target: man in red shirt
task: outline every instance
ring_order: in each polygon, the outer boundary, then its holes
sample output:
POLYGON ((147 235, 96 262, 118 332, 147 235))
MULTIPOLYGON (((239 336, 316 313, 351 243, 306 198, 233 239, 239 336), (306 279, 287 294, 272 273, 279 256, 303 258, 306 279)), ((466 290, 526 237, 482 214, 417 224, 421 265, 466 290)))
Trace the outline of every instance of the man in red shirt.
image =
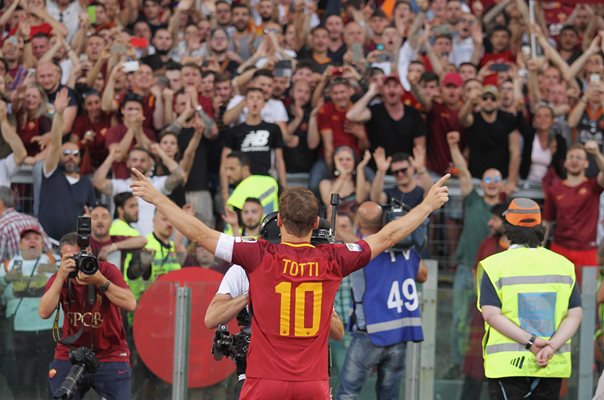
POLYGON ((317 200, 310 190, 300 187, 288 188, 280 198, 278 222, 281 234, 281 244, 274 244, 251 238, 234 238, 213 230, 185 212, 156 190, 148 179, 137 170, 133 170, 138 179, 132 183, 133 193, 156 206, 174 225, 178 230, 224 260, 241 265, 246 271, 250 281, 249 300, 253 307, 252 326, 252 337, 248 355, 246 381, 241 394, 242 399, 284 398, 291 399, 309 398, 316 399, 329 399, 327 342, 334 298, 340 282, 343 277, 365 266, 371 260, 415 230, 431 212, 441 207, 448 199, 448 190, 443 185, 449 175, 440 179, 426 196, 423 202, 403 217, 388 224, 377 233, 355 243, 312 246, 310 242, 311 233, 319 224, 317 200))
POLYGON ((594 141, 588 141, 585 145, 575 144, 568 149, 564 165, 567 175, 565 180, 556 182, 547 188, 543 215, 546 222, 546 239, 551 230, 552 224, 555 223, 551 250, 566 257, 575 264, 577 282, 581 282, 581 266, 597 266, 597 245, 596 240, 600 195, 604 186, 604 157, 599 150, 598 144, 594 141), (588 154, 593 155, 599 170, 597 178, 586 178, 585 172, 589 165, 588 154))
POLYGON ((317 120, 318 128, 322 138, 324 159, 328 166, 333 166, 333 156, 334 150, 341 146, 347 146, 355 150, 355 154, 358 158, 363 151, 369 147, 369 143, 365 129, 362 124, 351 122, 346 116, 347 111, 352 107, 351 98, 354 92, 347 79, 341 77, 337 77, 332 80, 329 91, 332 102, 324 104, 319 111, 317 120))
POLYGON ((75 278, 69 278, 70 273, 76 271, 76 264, 72 256, 80 252, 77 233, 68 233, 61 238, 60 243, 61 260, 58 272, 51 277, 45 287, 45 292, 40 301, 39 314, 44 320, 51 317, 60 302, 64 317, 61 339, 76 338, 70 346, 58 343, 49 370, 49 384, 53 394, 64 381, 72 366, 69 360, 69 351, 84 346, 93 350, 101 366, 94 374, 90 374, 76 390, 77 399, 92 387, 103 397, 121 400, 129 399, 131 394, 129 352, 121 311, 135 311, 136 301, 117 267, 112 264, 101 261, 97 272, 93 275, 87 275, 80 271, 75 278), (90 286, 96 286, 95 302, 91 306, 88 300, 90 286))

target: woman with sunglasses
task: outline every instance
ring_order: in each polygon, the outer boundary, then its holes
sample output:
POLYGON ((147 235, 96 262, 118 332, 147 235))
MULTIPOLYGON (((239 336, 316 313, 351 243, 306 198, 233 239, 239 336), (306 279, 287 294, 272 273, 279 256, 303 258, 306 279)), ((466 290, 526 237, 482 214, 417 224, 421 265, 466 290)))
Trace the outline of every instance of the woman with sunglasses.
POLYGON ((333 178, 321 180, 319 187, 321 198, 323 205, 327 208, 329 214, 330 197, 332 193, 337 193, 340 197, 340 210, 347 210, 352 211, 354 205, 359 204, 368 199, 370 191, 370 184, 365 177, 365 168, 371 158, 371 152, 365 151, 363 159, 355 167, 355 154, 352 148, 345 146, 340 146, 335 150, 333 158, 334 165, 333 178))

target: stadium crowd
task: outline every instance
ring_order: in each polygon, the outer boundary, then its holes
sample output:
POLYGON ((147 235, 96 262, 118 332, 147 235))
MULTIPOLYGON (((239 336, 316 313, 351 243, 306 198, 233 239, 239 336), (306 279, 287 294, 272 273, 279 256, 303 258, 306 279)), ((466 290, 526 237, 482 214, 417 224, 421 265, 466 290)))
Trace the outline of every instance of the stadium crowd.
MULTIPOLYGON (((443 257, 454 274, 449 378, 464 378, 464 398, 473 398, 484 377, 481 347, 483 322, 475 306, 477 261, 507 247, 501 221, 505 203, 527 186, 541 188, 547 246, 575 263, 579 283, 581 265, 602 265, 597 248, 604 234, 602 194, 604 161, 604 4, 575 1, 536 1, 533 22, 525 0, 249 0, 183 0, 176 2, 161 0, 5 0, 0 11, 0 287, 3 319, 12 321, 0 349, 32 374, 19 374, 6 362, 0 368, 17 399, 46 394, 46 363, 52 358, 51 322, 39 319, 36 307, 58 259, 56 244, 65 235, 76 230, 77 216, 88 215, 92 219, 91 248, 99 258, 121 265, 123 276, 136 298, 160 275, 182 267, 203 266, 225 273, 229 266, 181 234, 156 207, 131 194, 132 167, 149 177, 154 187, 209 226, 236 236, 256 236, 263 216, 278 210, 279 194, 293 182, 304 182, 329 215, 331 193, 339 193, 337 228, 343 239, 361 235, 355 210, 367 200, 385 204, 395 199, 412 208, 420 204, 436 178, 450 172, 461 190, 432 221, 443 228, 432 230, 422 258, 443 257), (39 361, 20 356, 32 340, 40 344, 39 361), (31 174, 32 185, 13 182, 16 175, 31 174), (430 245, 438 236, 446 246, 430 245)), ((352 305, 349 279, 343 279, 334 308, 347 325, 352 305)), ((352 335, 333 345, 335 369, 342 369, 352 335)))

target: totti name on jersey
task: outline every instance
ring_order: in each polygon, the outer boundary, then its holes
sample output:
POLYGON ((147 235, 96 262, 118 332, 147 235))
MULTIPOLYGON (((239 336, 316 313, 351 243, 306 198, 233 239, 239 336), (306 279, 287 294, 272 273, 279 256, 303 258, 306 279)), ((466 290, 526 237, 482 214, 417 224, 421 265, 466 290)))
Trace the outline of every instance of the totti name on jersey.
POLYGON ((281 261, 283 262, 283 267, 282 274, 291 276, 296 277, 319 277, 319 261, 298 262, 285 258, 281 261))

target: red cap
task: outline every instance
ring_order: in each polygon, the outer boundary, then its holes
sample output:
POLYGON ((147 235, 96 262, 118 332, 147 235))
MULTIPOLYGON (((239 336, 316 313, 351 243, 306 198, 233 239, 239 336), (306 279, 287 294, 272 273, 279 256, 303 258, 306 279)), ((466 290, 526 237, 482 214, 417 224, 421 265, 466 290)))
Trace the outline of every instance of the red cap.
POLYGON ((396 74, 391 74, 385 77, 383 82, 384 84, 391 80, 395 81, 398 84, 402 86, 399 76, 396 74))
POLYGON ((33 225, 23 228, 20 232, 20 238, 22 238, 29 232, 34 232, 40 235, 42 235, 42 231, 41 230, 38 226, 33 225))
POLYGON ((447 73, 444 77, 442 81, 442 85, 445 86, 449 85, 453 85, 457 87, 462 87, 463 85, 463 81, 462 76, 456 73, 447 73))

